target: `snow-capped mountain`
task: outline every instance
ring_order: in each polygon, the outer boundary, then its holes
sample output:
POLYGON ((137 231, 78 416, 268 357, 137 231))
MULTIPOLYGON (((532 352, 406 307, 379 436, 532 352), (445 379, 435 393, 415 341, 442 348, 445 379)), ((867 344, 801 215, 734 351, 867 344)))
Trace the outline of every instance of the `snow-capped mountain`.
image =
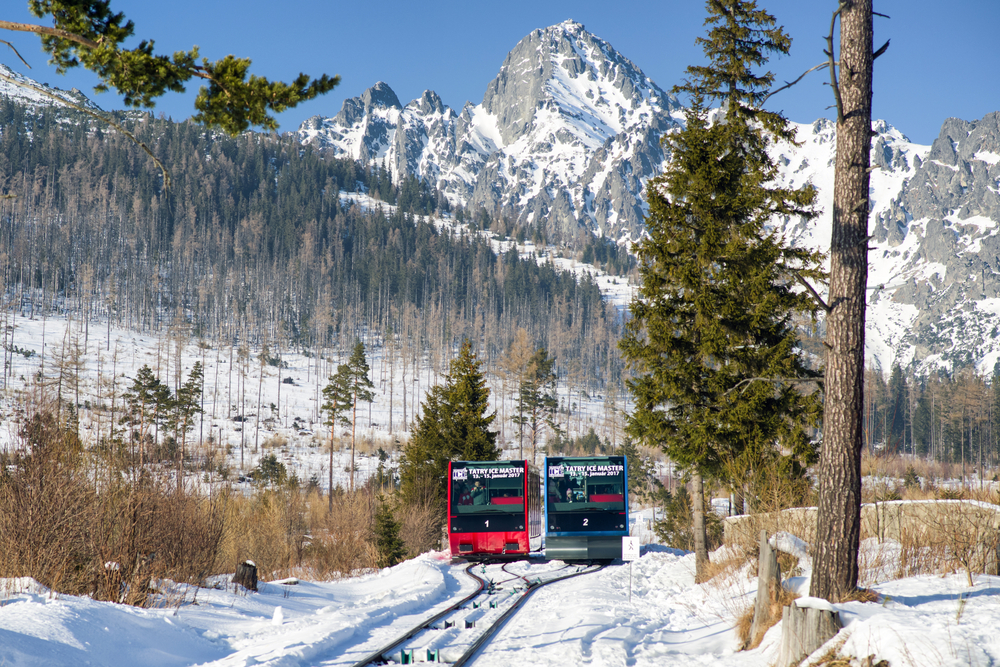
MULTIPOLYGON (((300 137, 365 161, 384 161, 397 178, 407 173, 431 180, 454 202, 517 216, 521 223, 541 224, 549 240, 560 241, 586 232, 620 241, 637 239, 643 232, 643 188, 650 177, 662 172, 669 158, 659 139, 682 119, 679 103, 644 75, 637 66, 579 24, 569 21, 529 34, 510 52, 479 105, 468 104, 457 114, 430 91, 403 107, 387 84, 379 82, 361 97, 347 101, 336 118, 312 118, 299 129, 300 137)), ((949 119, 932 147, 916 145, 884 120, 873 123, 871 244, 869 284, 868 362, 886 371, 896 362, 922 370, 973 363, 985 373, 1000 359, 1000 217, 1000 129, 996 113, 974 123, 949 119)), ((799 146, 779 145, 773 149, 784 183, 797 186, 811 183, 818 188, 820 214, 815 220, 776 220, 776 225, 794 243, 825 250, 829 247, 836 137, 832 121, 796 125, 799 146)))
POLYGON ((641 191, 646 180, 662 170, 665 156, 658 138, 677 123, 671 115, 680 110, 677 100, 660 89, 637 66, 576 22, 568 21, 527 35, 508 55, 495 79, 488 85, 481 105, 466 104, 459 114, 443 104, 437 94, 430 91, 403 107, 389 85, 379 82, 360 97, 347 100, 335 118, 312 117, 298 130, 303 141, 329 146, 363 161, 383 161, 397 178, 407 173, 434 180, 452 201, 493 211, 501 209, 518 216, 521 223, 542 224, 550 240, 570 239, 580 232, 633 240, 641 234, 644 207, 641 191))
MULTIPOLYGON (((397 179, 410 173, 435 183, 453 202, 516 216, 521 223, 541 226, 551 242, 591 233, 625 243, 643 234, 644 184, 664 169, 669 158, 659 140, 683 118, 680 104, 643 74, 637 66, 579 24, 569 21, 528 34, 509 54, 478 105, 468 103, 457 113, 430 90, 404 106, 387 84, 379 82, 359 97, 347 100, 336 117, 311 117, 298 131, 298 137, 366 162, 384 163, 397 179)), ((980 372, 991 372, 1000 357, 1000 116, 993 113, 978 121, 947 120, 933 146, 915 145, 884 120, 873 123, 871 200, 872 204, 867 353, 870 363, 886 371, 896 362, 923 371, 974 364, 980 372)), ((778 145, 772 150, 785 184, 817 186, 821 214, 813 220, 775 220, 775 224, 792 242, 825 251, 829 247, 836 127, 827 120, 796 126, 799 145, 778 145)), ((49 98, 0 80, 0 95, 9 95, 33 107, 50 103, 49 98)), ((47 89, 81 104, 92 104, 82 93, 47 89)), ((0 73, 9 78, 24 78, 0 64, 0 73)))
POLYGON ((45 91, 51 95, 88 109, 100 111, 99 107, 93 103, 90 99, 76 88, 66 91, 43 84, 12 70, 0 63, 0 96, 8 97, 30 108, 52 107, 63 109, 69 109, 41 91, 45 91))

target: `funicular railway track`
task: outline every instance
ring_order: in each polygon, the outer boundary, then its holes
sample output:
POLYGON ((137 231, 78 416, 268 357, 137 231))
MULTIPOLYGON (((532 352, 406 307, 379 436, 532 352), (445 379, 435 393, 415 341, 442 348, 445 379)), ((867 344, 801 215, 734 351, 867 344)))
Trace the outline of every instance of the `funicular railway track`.
POLYGON ((472 562, 465 570, 466 574, 478 582, 478 588, 471 594, 458 600, 439 613, 423 621, 414 628, 355 663, 352 667, 372 667, 380 665, 438 662, 460 667, 470 664, 488 642, 532 595, 537 590, 549 584, 603 569, 605 563, 576 567, 567 565, 557 569, 520 574, 511 571, 516 562, 506 562, 498 569, 499 561, 472 562), (499 581, 481 577, 472 570, 493 568, 498 576, 502 572, 510 577, 499 581), (447 639, 438 642, 435 636, 448 629, 452 630, 447 639), (477 625, 480 620, 489 624, 481 627, 477 625), (483 610, 479 615, 469 610, 483 610))

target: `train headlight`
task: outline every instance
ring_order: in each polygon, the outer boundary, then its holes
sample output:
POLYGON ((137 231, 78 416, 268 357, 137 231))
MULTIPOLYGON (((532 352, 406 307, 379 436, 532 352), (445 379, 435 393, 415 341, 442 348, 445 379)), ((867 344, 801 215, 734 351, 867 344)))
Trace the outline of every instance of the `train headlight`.
POLYGON ((518 530, 522 530, 524 529, 523 525, 519 525, 517 529, 518 530))

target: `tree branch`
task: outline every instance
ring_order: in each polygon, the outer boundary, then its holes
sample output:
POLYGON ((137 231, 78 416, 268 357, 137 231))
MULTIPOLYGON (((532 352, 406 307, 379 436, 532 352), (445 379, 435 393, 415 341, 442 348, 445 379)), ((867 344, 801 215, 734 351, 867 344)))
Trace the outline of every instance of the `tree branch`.
POLYGON ((846 6, 846 3, 842 0, 836 10, 832 15, 830 29, 826 39, 828 47, 824 53, 827 55, 831 79, 831 85, 835 96, 838 120, 838 124, 842 123, 844 119, 842 99, 840 94, 836 71, 836 62, 834 56, 834 49, 833 40, 836 22, 838 17, 846 6))
POLYGON ((807 70, 795 80, 791 82, 787 82, 782 86, 770 92, 761 100, 760 105, 761 106, 772 96, 783 90, 791 87, 795 85, 811 72, 830 66, 830 60, 819 64, 807 70))
POLYGON ((823 382, 824 376, 816 376, 818 377, 806 378, 763 377, 757 377, 747 378, 741 381, 726 391, 723 395, 729 394, 743 385, 747 385, 744 389, 740 391, 741 395, 749 389, 749 385, 758 381, 776 384, 790 383, 823 382))
POLYGON ((799 272, 791 268, 791 272, 798 282, 806 288, 824 311, 828 313, 831 311, 831 307, 826 303, 811 284, 803 278, 799 272))
POLYGON ((884 44, 877 50, 873 54, 873 60, 884 54, 887 50, 891 40, 887 40, 885 44, 884 44))
POLYGON ((0 43, 6 44, 14 53, 18 58, 27 68, 31 69, 30 65, 21 55, 13 45, 9 42, 5 40, 0 40, 0 43))
POLYGON ((75 42, 91 49, 95 49, 99 47, 98 43, 76 34, 63 30, 46 26, 18 23, 0 20, 0 29, 23 32, 28 32, 60 38, 75 42))
POLYGON ((161 172, 164 179, 164 189, 170 190, 170 177, 165 167, 146 144, 140 141, 129 131, 110 117, 99 114, 55 94, 41 87, 30 84, 24 81, 19 81, 0 72, 0 78, 14 85, 31 90, 72 108, 109 125, 122 133, 149 155, 161 172))

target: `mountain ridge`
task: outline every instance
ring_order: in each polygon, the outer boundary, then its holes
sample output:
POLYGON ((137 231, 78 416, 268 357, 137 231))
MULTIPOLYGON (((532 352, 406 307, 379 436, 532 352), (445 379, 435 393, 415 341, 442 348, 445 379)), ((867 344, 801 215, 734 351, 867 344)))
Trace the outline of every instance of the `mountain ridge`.
MULTIPOLYGON (((404 105, 388 84, 379 82, 359 97, 346 100, 337 116, 309 118, 294 135, 300 140, 367 163, 384 164, 396 180, 410 173, 434 185, 454 204, 508 216, 556 244, 568 244, 597 235, 626 246, 643 235, 644 184, 665 167, 670 156, 660 143, 665 133, 679 127, 682 106, 643 74, 640 68, 574 21, 568 21, 527 34, 510 52, 478 104, 467 103, 456 112, 430 90, 404 105)), ((886 373, 895 362, 921 373, 974 365, 980 373, 992 372, 1000 361, 1000 118, 996 112, 977 120, 945 119, 939 137, 929 146, 915 144, 884 120, 873 122, 868 337, 867 361, 886 373)), ((783 184, 798 187, 809 183, 818 187, 820 214, 815 220, 775 219, 773 228, 794 243, 823 251, 829 247, 836 126, 822 118, 812 123, 793 123, 799 144, 772 147, 783 184)))

